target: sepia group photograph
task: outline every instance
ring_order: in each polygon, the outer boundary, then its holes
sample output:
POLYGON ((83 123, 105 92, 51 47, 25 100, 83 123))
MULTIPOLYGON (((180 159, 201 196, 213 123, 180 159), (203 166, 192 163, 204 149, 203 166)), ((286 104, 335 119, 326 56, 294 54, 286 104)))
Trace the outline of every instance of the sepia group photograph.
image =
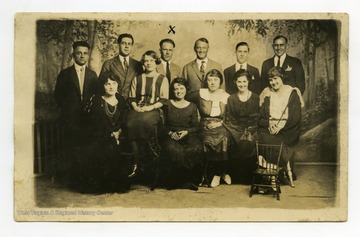
POLYGON ((319 222, 348 221, 348 73, 349 17, 346 13, 170 13, 51 13, 19 12, 14 17, 15 49, 14 146, 15 150, 14 193, 14 219, 21 222, 75 221, 170 222, 253 222, 264 221, 319 222))

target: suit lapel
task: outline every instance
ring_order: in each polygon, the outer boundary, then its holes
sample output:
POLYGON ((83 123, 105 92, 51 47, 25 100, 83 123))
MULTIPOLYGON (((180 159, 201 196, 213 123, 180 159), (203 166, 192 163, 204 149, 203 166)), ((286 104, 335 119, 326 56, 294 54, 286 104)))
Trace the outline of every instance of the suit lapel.
POLYGON ((200 81, 202 81, 202 76, 199 70, 198 66, 196 62, 196 60, 192 62, 192 66, 193 70, 197 76, 200 81))
POLYGON ((175 65, 172 63, 171 62, 170 67, 171 76, 172 78, 170 80, 171 82, 174 77, 178 75, 178 72, 175 65))
POLYGON ((76 70, 74 64, 71 69, 70 74, 71 80, 76 88, 77 93, 80 95, 80 88, 79 81, 76 70))
POLYGON ((84 99, 88 97, 89 96, 89 97, 93 95, 90 95, 88 93, 90 81, 90 68, 89 70, 87 66, 85 72, 84 84, 83 93, 83 97, 84 99))
MULTIPOLYGON (((119 73, 123 78, 126 78, 126 74, 124 70, 123 66, 119 58, 119 56, 118 56, 114 58, 113 65, 114 67, 119 73)), ((130 69, 130 66, 129 67, 130 69)))

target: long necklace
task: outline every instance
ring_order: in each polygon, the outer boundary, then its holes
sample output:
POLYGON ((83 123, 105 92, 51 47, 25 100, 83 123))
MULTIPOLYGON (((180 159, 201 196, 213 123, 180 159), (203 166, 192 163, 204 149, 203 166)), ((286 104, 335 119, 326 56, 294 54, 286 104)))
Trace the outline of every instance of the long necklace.
POLYGON ((104 100, 105 104, 105 113, 106 111, 107 115, 112 116, 116 113, 117 108, 116 104, 114 107, 114 111, 112 113, 110 110, 107 102, 105 101, 107 100, 104 100))

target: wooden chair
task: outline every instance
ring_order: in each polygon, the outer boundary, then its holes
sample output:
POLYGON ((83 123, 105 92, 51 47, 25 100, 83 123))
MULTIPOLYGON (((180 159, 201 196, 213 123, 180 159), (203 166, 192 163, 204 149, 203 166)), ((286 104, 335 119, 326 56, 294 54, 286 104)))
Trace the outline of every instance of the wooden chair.
POLYGON ((278 200, 280 200, 280 194, 281 190, 280 189, 279 173, 280 169, 279 164, 283 146, 282 142, 280 145, 260 144, 256 141, 256 149, 258 161, 257 164, 257 168, 253 172, 253 177, 249 195, 251 197, 255 192, 259 194, 259 190, 263 189, 265 194, 267 190, 271 190, 275 198, 275 194, 278 200))

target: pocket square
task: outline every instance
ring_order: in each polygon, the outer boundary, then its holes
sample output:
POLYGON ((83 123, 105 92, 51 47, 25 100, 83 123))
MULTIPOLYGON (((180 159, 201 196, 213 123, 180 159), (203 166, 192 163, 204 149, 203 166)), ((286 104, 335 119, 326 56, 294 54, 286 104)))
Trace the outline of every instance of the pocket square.
POLYGON ((289 66, 291 65, 287 65, 286 69, 284 70, 287 71, 292 71, 292 67, 289 66))
POLYGON ((253 76, 250 78, 253 80, 255 80, 255 77, 253 76))

